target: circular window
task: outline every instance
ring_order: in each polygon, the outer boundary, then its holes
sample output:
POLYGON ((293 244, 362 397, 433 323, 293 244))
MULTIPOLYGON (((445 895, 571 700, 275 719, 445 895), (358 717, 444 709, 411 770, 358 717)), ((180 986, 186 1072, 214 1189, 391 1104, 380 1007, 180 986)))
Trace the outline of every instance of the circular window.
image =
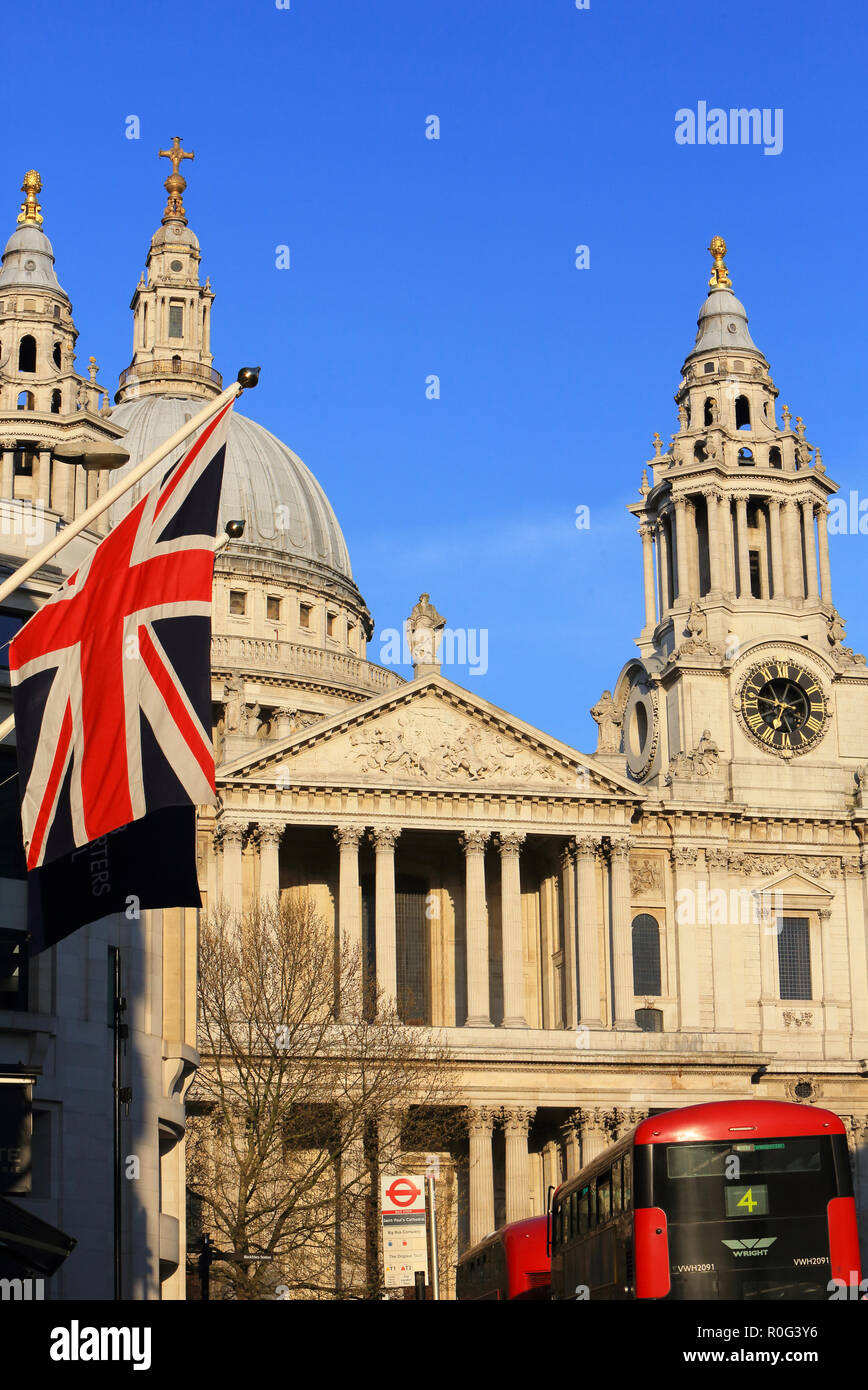
POLYGON ((28 271, 32 271, 36 269, 36 264, 34 260, 28 259, 24 264, 24 268, 28 271))
POLYGON ((634 757, 640 757, 646 744, 648 733, 648 715, 644 704, 640 701, 635 704, 632 719, 629 726, 629 732, 630 750, 634 757))
POLYGON ((734 321, 728 324, 728 331, 733 334, 737 332, 737 325, 734 321))
POLYGON ((180 272, 183 268, 183 263, 178 260, 173 260, 170 265, 170 269, 174 272, 180 272))
POLYGON ((801 1100, 809 1099, 813 1092, 813 1087, 809 1082, 803 1081, 797 1084, 794 1089, 796 1096, 801 1100))

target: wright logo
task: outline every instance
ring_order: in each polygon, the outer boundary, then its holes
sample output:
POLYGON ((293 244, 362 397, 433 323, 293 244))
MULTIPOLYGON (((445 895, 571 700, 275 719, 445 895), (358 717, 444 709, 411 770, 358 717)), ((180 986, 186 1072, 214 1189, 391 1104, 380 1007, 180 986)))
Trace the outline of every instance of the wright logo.
POLYGON ((736 1258, 740 1257, 765 1255, 778 1237, 763 1237, 739 1240, 735 1239, 723 1239, 722 1243, 729 1249, 736 1258))

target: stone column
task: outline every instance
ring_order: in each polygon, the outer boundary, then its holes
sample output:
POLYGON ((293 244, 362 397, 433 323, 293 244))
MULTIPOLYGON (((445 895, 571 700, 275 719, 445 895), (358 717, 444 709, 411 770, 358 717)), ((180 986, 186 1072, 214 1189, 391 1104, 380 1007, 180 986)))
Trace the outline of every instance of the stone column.
POLYGON ((688 586, 691 599, 700 597, 699 535, 697 521, 696 506, 692 498, 685 499, 686 526, 688 541, 688 586))
POLYGON ((260 859, 259 896, 260 902, 279 902, 280 893, 279 876, 279 848, 285 827, 272 823, 259 824, 259 849, 260 859))
MULTIPOLYGON (((361 981, 358 977, 362 961, 362 929, 358 850, 362 832, 362 827, 348 824, 335 827, 333 833, 339 849, 339 888, 338 921, 341 958, 340 978, 347 980, 345 972, 347 960, 352 961, 355 987, 361 991, 361 981)), ((351 1007, 358 1007, 362 1002, 360 997, 352 999, 351 1007)), ((345 1001, 341 1001, 341 1013, 345 1013, 345 1001)))
POLYGON ((798 503, 793 499, 788 499, 783 503, 782 520, 784 540, 784 568, 785 590, 787 596, 795 598, 804 597, 804 591, 799 511, 798 503))
POLYGON ((526 1218, 530 1215, 529 1202, 529 1190, 530 1180, 528 1146, 528 1131, 535 1112, 531 1109, 512 1108, 503 1110, 506 1144, 506 1219, 508 1223, 526 1218))
POLYGON ((647 522, 642 522, 639 527, 639 534, 642 541, 645 614, 645 626, 652 629, 656 623, 656 618, 654 588, 654 564, 652 528, 647 522))
POLYGON ((465 909, 467 968, 468 1016, 465 1027, 490 1027, 489 930, 486 900, 484 854, 489 832, 470 830, 459 837, 465 856, 466 885, 465 892, 465 909))
MULTIPOLYGON (((716 921, 717 914, 710 913, 709 927, 711 939, 715 1031, 731 1031, 735 1026, 733 988, 733 956, 740 962, 742 955, 739 924, 728 920, 716 921)), ((717 893, 727 894, 727 901, 729 853, 724 847, 710 847, 705 849, 705 859, 708 876, 709 902, 720 901, 717 893)))
POLYGON ((525 1015, 523 942, 520 872, 520 851, 526 835, 512 832, 499 835, 501 870, 501 913, 504 1009, 503 1027, 528 1027, 525 1015))
MULTIPOLYGON (((860 859, 852 870, 844 859, 844 890, 847 925, 847 948, 849 972, 851 1023, 851 1031, 854 1036, 854 1047, 863 1049, 865 1036, 868 1032, 868 982, 865 965, 868 948, 866 944, 866 922, 868 918, 866 903, 868 896, 868 857, 863 847, 860 859)), ((865 1056, 865 1051, 853 1051, 856 1056, 865 1056)))
POLYGON ((617 1029, 636 1030, 633 982, 631 904, 629 859, 634 837, 624 835, 611 837, 612 903, 612 943, 614 990, 613 1013, 613 1026, 617 1029))
POLYGON ((783 542, 780 506, 780 499, 771 496, 768 500, 771 534, 772 562, 772 590, 774 598, 779 598, 785 595, 784 571, 783 566, 783 542))
POLYGON ((817 564, 817 552, 815 536, 814 509, 814 502, 810 499, 803 499, 801 503, 805 545, 805 562, 807 586, 807 597, 816 599, 819 595, 817 564))
POLYGON ((661 620, 670 607, 669 584, 669 541, 665 516, 661 515, 657 522, 658 570, 659 607, 661 620))
POLYGON ((577 841, 576 858, 578 885, 578 942, 580 1021, 584 1025, 594 1028, 602 1027, 600 996, 599 929, 596 866, 599 841, 592 837, 583 837, 577 841))
POLYGON ((673 501, 675 513, 676 531, 677 598, 686 600, 690 596, 689 587, 689 556, 687 528, 686 497, 675 497, 673 501))
POLYGON ((747 531, 747 497, 741 496, 736 498, 737 536, 738 569, 739 585, 739 598, 751 597, 749 554, 747 531))
POLYGON ((561 1126, 561 1132, 563 1140, 565 1153, 565 1180, 579 1172, 582 1165, 581 1160, 580 1132, 581 1124, 581 1111, 576 1111, 561 1126))
POLYGON ((563 913, 563 964, 565 1007, 566 1012, 565 1025, 567 1029, 575 1029, 578 1023, 577 956, 575 900, 575 841, 571 840, 561 851, 561 889, 563 913))
POLYGON ((492 1133, 497 1111, 487 1107, 470 1110, 468 1117, 469 1140, 470 1236, 471 1244, 475 1245, 494 1229, 494 1199, 492 1133))
POLYGON ((836 1002, 831 992, 831 974, 830 967, 832 955, 831 932, 831 908, 827 906, 816 910, 820 928, 820 945, 819 958, 816 963, 812 962, 811 980, 812 998, 827 1006, 824 1022, 828 1029, 828 1006, 836 1002))
POLYGON ((395 872, 395 848, 401 830, 394 827, 380 826, 373 829, 372 836, 375 848, 375 927, 377 984, 381 1000, 381 1010, 388 1011, 396 1006, 397 994, 397 962, 395 872))
POLYGON ((709 558, 709 582, 711 591, 722 591, 726 589, 724 573, 722 543, 724 539, 721 533, 722 521, 722 494, 714 490, 704 492, 707 510, 709 558))
POLYGON ((41 500, 46 508, 50 506, 51 464, 51 449, 41 449, 38 454, 37 476, 35 480, 34 501, 41 500))
POLYGON ((823 602, 831 603, 831 579, 828 542, 828 506, 824 504, 817 509, 818 523, 818 542, 820 577, 820 595, 823 602))
POLYGON ((676 940, 678 976, 679 1020, 682 1031, 697 1031, 699 1027, 699 985, 696 937, 699 932, 706 929, 707 924, 700 925, 698 921, 696 871, 697 849, 687 845, 677 845, 670 851, 675 877, 675 901, 683 905, 692 900, 687 895, 691 893, 695 911, 689 912, 684 905, 676 916, 676 940))
POLYGON ((14 453, 13 449, 3 448, 2 453, 2 464, 0 464, 0 496, 4 499, 12 499, 14 492, 14 453))
POLYGON ((614 1112, 608 1112, 598 1107, 581 1110, 582 1122, 581 1163, 583 1168, 610 1145, 610 1127, 614 1120, 614 1112))
POLYGON ((218 830, 221 836, 222 848, 222 881, 220 887, 221 896, 232 917, 242 912, 243 902, 242 855, 243 834, 247 824, 240 818, 223 815, 218 823, 218 830))
MULTIPOLYGON (((544 1202, 548 1202, 550 1189, 557 1188, 561 1182, 560 1150, 558 1145, 554 1140, 550 1140, 542 1147, 544 1202)), ((545 1204, 542 1210, 546 1210, 545 1204)))
POLYGON ((765 513, 760 509, 757 516, 759 537, 757 546, 759 559, 760 587, 760 595, 765 599, 771 598, 772 586, 769 564, 769 549, 770 523, 765 513))

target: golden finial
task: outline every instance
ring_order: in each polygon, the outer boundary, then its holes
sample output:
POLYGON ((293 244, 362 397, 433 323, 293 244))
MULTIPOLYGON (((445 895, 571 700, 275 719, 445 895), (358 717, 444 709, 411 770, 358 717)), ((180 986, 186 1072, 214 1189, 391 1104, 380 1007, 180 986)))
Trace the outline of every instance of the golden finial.
POLYGON ((25 202, 21 206, 21 210, 17 219, 17 225, 33 225, 41 228, 43 217, 37 195, 42 190, 42 183, 40 175, 37 170, 27 170, 20 190, 26 194, 25 202))
POLYGON ((172 138, 172 147, 168 150, 159 150, 159 157, 165 157, 171 160, 172 172, 164 183, 168 196, 167 205, 161 221, 176 220, 186 222, 186 215, 182 200, 182 196, 187 186, 186 181, 179 172, 179 166, 182 160, 196 158, 194 153, 181 150, 181 136, 172 138))
POLYGON ((96 384, 96 380, 99 369, 96 360, 95 356, 91 355, 88 360, 88 368, 90 380, 92 384, 96 384))
POLYGON ((726 243, 722 237, 714 236, 711 241, 708 250, 714 259, 714 263, 709 283, 710 289, 732 288, 732 283, 723 259, 727 251, 726 243))
POLYGON ((662 440, 660 434, 655 431, 653 438, 653 446, 655 450, 655 458, 659 458, 660 456, 662 445, 662 440))

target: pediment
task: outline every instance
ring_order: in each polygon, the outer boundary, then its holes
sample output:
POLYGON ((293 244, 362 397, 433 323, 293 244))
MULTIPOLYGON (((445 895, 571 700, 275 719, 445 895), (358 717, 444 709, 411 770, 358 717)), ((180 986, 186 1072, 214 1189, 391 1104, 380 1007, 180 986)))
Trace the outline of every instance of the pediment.
POLYGON ((798 872, 785 872, 767 881, 763 886, 764 891, 776 892, 791 898, 812 898, 827 900, 834 896, 824 885, 798 872))
POLYGON ((433 674, 358 705, 220 769, 219 780, 276 780, 282 768, 289 784, 301 782, 365 785, 485 788, 491 786, 519 791, 571 791, 580 796, 598 795, 640 798, 636 787, 616 773, 441 677, 433 674))

